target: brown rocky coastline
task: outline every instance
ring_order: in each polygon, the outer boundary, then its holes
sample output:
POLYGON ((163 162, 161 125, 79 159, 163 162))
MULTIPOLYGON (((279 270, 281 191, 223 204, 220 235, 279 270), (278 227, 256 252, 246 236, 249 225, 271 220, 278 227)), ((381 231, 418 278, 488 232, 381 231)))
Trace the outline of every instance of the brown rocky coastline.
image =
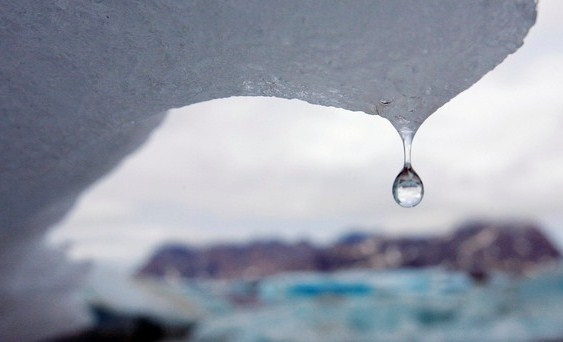
POLYGON ((560 259, 561 254, 537 224, 526 222, 483 222, 475 221, 462 224, 450 234, 430 237, 389 237, 359 233, 353 233, 343 237, 332 245, 320 247, 307 242, 291 243, 279 241, 258 241, 242 245, 226 244, 198 248, 177 244, 170 244, 160 247, 136 273, 141 276, 162 277, 173 273, 183 278, 230 279, 247 278, 259 278, 283 272, 302 271, 319 271, 326 272, 350 269, 382 269, 438 267, 480 275, 492 272, 501 272, 517 275, 526 275, 560 259))

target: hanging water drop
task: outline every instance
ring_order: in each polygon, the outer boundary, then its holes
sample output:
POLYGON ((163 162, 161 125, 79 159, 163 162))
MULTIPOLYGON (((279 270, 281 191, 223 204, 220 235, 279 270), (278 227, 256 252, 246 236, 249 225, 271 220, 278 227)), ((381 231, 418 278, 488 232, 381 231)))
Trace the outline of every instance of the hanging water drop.
POLYGON ((400 173, 397 176, 393 184, 392 191, 395 201, 401 206, 407 208, 414 207, 420 203, 424 194, 424 189, 422 181, 411 165, 411 149, 412 139, 414 135, 414 132, 409 130, 401 130, 400 134, 403 141, 404 151, 404 166, 400 173))
POLYGON ((423 197, 424 190, 422 181, 416 172, 410 167, 405 166, 397 176, 393 184, 393 195, 396 202, 401 206, 407 208, 413 207, 419 204, 423 197))

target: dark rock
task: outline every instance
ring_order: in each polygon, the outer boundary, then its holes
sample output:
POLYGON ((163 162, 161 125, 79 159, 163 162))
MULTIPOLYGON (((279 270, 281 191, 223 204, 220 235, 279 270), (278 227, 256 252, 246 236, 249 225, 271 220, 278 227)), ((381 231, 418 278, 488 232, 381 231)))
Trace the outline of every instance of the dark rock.
POLYGON ((90 307, 96 323, 91 327, 83 331, 49 340, 49 342, 68 342, 123 341, 153 342, 167 340, 188 340, 195 327, 195 323, 189 322, 169 322, 149 315, 121 312, 102 305, 93 305, 90 307))
POLYGON ((243 245, 221 245, 198 249, 176 245, 165 246, 158 250, 140 270, 139 275, 163 276, 170 271, 177 273, 186 278, 258 278, 282 272, 293 271, 332 271, 355 268, 383 269, 405 267, 416 268, 438 266, 468 272, 477 281, 486 281, 490 272, 499 271, 519 275, 529 273, 544 264, 558 260, 561 254, 535 224, 518 222, 510 223, 470 222, 461 226, 451 234, 445 236, 409 238, 388 238, 363 234, 349 234, 330 246, 323 248, 317 248, 306 242, 291 244, 278 241, 256 242, 243 245))
POLYGON ((203 278, 258 278, 286 271, 316 270, 315 257, 317 253, 316 248, 308 243, 288 244, 277 241, 270 241, 266 242, 256 242, 245 245, 219 245, 197 250, 187 247, 182 251, 181 247, 175 245, 162 247, 154 255, 142 268, 139 273, 144 275, 163 276, 170 271, 177 273, 186 278, 192 278, 196 277, 203 278))

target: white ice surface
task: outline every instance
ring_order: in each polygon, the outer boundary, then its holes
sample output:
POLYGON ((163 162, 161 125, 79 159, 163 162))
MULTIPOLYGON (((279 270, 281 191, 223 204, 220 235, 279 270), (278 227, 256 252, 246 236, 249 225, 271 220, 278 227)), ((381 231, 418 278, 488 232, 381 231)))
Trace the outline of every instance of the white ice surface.
MULTIPOLYGON (((17 310, 32 293, 40 297, 52 294, 48 276, 59 277, 55 273, 33 278, 37 285, 32 290, 15 287, 8 291, 5 285, 24 265, 36 263, 38 269, 56 269, 57 260, 34 245, 50 225, 62 217, 82 190, 109 170, 125 155, 143 142, 167 109, 228 96, 272 96, 305 100, 311 103, 382 115, 391 120, 397 129, 415 130, 431 113, 476 81, 520 46, 536 16, 534 0, 418 1, 413 0, 333 2, 313 1, 86 1, 54 0, 50 1, 2 0, 0 4, 0 157, 0 238, 1 304, 3 311, 0 335, 6 340, 45 336, 58 328, 72 328, 74 321, 57 312, 51 312, 50 321, 62 323, 44 325, 45 301, 36 301, 37 317, 28 315, 25 326, 18 323, 25 314, 17 310)), ((47 302, 63 301, 64 293, 60 293, 47 302)))

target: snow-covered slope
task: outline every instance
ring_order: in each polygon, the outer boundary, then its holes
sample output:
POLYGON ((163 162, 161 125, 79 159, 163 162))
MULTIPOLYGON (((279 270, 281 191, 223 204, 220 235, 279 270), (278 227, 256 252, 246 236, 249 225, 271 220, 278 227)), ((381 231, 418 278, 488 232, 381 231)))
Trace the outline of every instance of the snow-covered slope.
MULTIPOLYGON (((305 100, 311 103, 382 115, 391 120, 395 127, 415 130, 432 112, 472 84, 520 46, 536 15, 534 0, 418 1, 414 0, 333 2, 315 1, 137 1, 1 0, 0 5, 0 157, 0 241, 1 279, 10 279, 27 253, 50 225, 62 217, 82 190, 113 167, 124 156, 143 142, 167 109, 228 96, 272 96, 305 100)), ((4 291, 0 287, 3 308, 18 306, 25 294, 20 291, 4 291)), ((17 337, 18 318, 8 317, 0 327, 17 337)), ((31 318, 23 332, 41 335, 46 329, 31 318)), ((32 257, 41 269, 49 269, 52 258, 32 257)), ((37 278, 36 292, 43 288, 37 278)), ((72 326, 71 320, 64 320, 65 325, 72 326)))

